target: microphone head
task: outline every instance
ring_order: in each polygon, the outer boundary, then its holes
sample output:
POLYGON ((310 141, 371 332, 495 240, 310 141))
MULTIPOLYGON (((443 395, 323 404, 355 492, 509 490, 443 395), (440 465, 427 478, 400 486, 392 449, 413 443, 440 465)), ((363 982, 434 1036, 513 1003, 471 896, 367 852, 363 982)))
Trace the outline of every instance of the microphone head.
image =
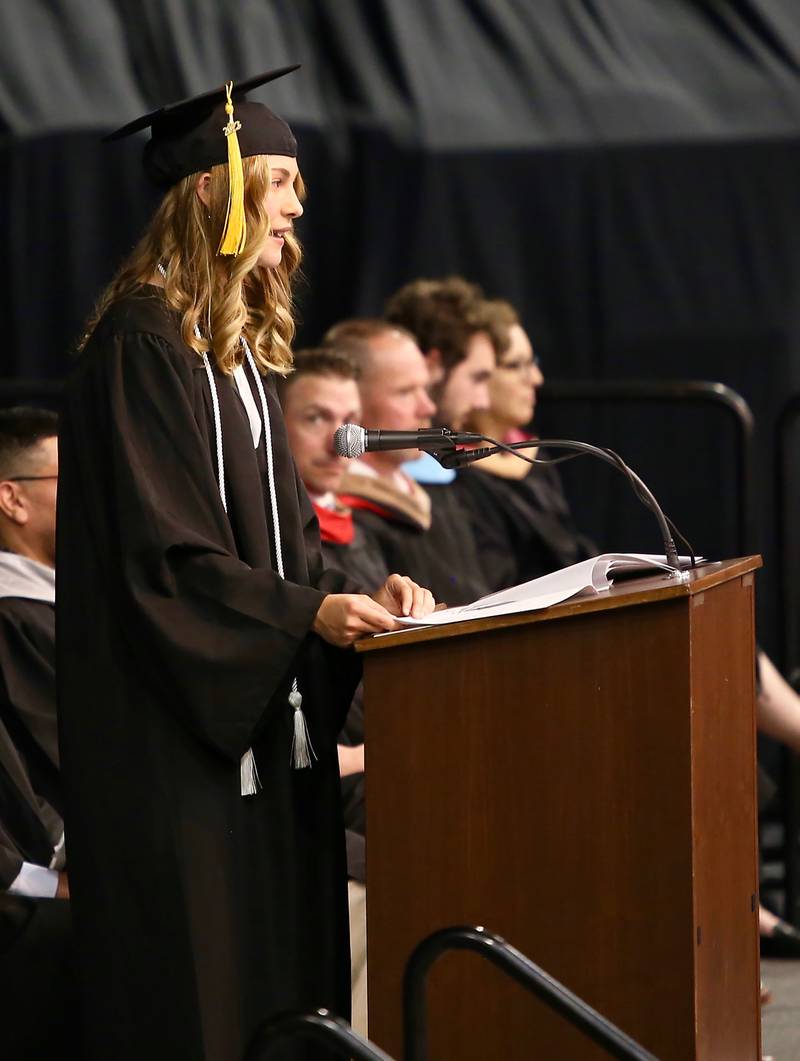
POLYGON ((366 451, 366 434, 363 428, 354 424, 346 424, 339 427, 334 433, 334 448, 337 455, 349 458, 358 458, 366 451))

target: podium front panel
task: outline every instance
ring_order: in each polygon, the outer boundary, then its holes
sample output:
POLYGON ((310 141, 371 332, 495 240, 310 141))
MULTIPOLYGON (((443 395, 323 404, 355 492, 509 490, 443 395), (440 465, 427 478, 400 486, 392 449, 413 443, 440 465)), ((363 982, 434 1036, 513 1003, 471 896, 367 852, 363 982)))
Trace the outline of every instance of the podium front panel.
MULTIPOLYGON (((434 930, 459 923, 478 924, 498 933, 665 1061, 725 1057, 727 1061, 758 1056, 757 957, 752 954, 755 919, 748 897, 755 892, 753 789, 752 589, 740 577, 705 592, 701 623, 688 596, 428 641, 365 654, 368 943, 370 1036, 392 1055, 402 1056, 401 983, 404 964, 417 942, 434 930), (722 842, 696 843, 695 830, 729 829, 739 821, 746 840, 732 843, 723 864, 718 858, 722 842), (714 985, 721 949, 732 947, 745 970, 714 985), (693 802, 693 792, 719 783, 725 800, 693 802), (716 1051, 723 1023, 738 1044, 730 1054, 716 1051), (709 754, 723 719, 729 755, 709 754), (704 920, 712 950, 697 942, 698 915, 704 920), (726 917, 708 910, 716 893, 726 917), (715 720, 703 728, 704 711, 713 711, 715 720)), ((553 1057, 580 1061, 607 1055, 521 988, 474 955, 457 952, 436 963, 429 980, 430 1060, 553 1057)))

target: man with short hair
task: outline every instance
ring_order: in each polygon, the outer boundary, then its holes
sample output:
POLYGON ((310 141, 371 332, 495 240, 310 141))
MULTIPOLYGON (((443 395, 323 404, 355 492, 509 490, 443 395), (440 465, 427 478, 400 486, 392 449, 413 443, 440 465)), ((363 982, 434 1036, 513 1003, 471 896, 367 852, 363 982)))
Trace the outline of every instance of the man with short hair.
POLYGON ((57 416, 47 410, 21 407, 0 410, 0 996, 3 1000, 2 1046, 7 1057, 42 1058, 69 1051, 75 1040, 71 930, 68 899, 63 822, 63 801, 57 736, 54 627, 56 490, 58 473, 57 416))
POLYGON ((337 455, 334 445, 334 432, 344 423, 360 423, 361 407, 358 383, 360 372, 354 361, 335 350, 319 348, 296 351, 294 358, 294 371, 278 383, 279 396, 286 421, 293 458, 319 521, 323 553, 327 563, 344 571, 360 584, 368 587, 381 585, 389 575, 379 552, 354 523, 351 511, 337 501, 341 480, 348 467, 348 459, 337 455))
MULTIPOLYGON (((353 511, 355 519, 367 535, 377 542, 387 567, 403 571, 430 588, 436 600, 452 605, 468 603, 487 591, 467 518, 442 521, 434 517, 429 492, 404 471, 403 463, 418 456, 415 450, 369 452, 350 464, 340 486, 340 499, 353 511)), ((409 330, 380 319, 359 318, 342 322, 326 333, 324 344, 356 360, 360 371, 359 387, 363 427, 393 430, 411 430, 430 426, 437 409, 428 392, 431 382, 427 362, 409 330)))

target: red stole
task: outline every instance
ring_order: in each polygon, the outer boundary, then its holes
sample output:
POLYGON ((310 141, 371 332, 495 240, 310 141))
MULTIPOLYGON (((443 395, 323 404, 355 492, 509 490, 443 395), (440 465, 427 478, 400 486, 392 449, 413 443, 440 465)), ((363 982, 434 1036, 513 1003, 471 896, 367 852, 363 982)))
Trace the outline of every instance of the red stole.
POLYGON ((320 506, 312 502, 320 527, 320 535, 323 542, 341 545, 350 545, 354 538, 354 526, 351 512, 346 509, 332 509, 320 506))

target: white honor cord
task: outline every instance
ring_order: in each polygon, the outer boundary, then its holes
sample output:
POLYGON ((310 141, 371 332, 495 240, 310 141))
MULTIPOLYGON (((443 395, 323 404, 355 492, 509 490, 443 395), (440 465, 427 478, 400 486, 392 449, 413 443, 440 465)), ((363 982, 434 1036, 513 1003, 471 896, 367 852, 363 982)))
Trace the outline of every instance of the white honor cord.
POLYGON ((227 514, 227 501, 225 483, 221 417, 217 391, 213 373, 208 356, 205 352, 203 358, 204 365, 209 384, 211 394, 215 431, 218 485, 221 501, 224 509, 227 514))
POLYGON ((263 383, 247 341, 243 337, 242 341, 246 357, 257 386, 261 403, 263 424, 265 436, 268 482, 273 525, 277 569, 280 577, 285 579, 276 490, 271 432, 271 423, 263 383))
MULTIPOLYGON (((221 418, 217 389, 208 356, 205 352, 202 356, 211 394, 215 432, 218 487, 223 508, 227 512, 221 418)), ((252 748, 248 748, 240 760, 240 791, 242 796, 255 794, 260 786, 260 782, 252 748)), ((166 278, 166 271, 162 263, 158 263, 157 267, 162 277, 166 278)), ((194 331, 197 338, 202 338, 199 326, 195 324, 194 331)))
MULTIPOLYGON (((268 474, 268 484, 273 525, 277 568, 279 576, 285 579, 274 471, 270 418, 262 381, 247 343, 243 338, 242 343, 258 389, 261 401, 268 474)), ((293 712, 293 735, 290 753, 290 763, 294 768, 299 769, 311 766, 311 755, 316 756, 308 732, 305 716, 302 710, 302 696, 295 676, 288 699, 293 712)), ((227 514, 227 502, 225 488, 223 442, 221 418, 216 383, 208 355, 204 353, 202 357, 210 389, 214 419, 219 493, 223 507, 227 514)), ((253 795, 261 785, 252 749, 248 749, 240 762, 241 795, 253 795)), ((199 327, 195 324, 195 334, 201 339, 199 327)))
MULTIPOLYGON (((242 342, 248 362, 258 390, 262 408, 262 415, 265 438, 269 492, 273 523, 277 567, 280 577, 285 579, 282 551, 275 479, 270 417, 263 382, 246 339, 242 336, 242 342)), ((290 761, 296 770, 311 766, 311 755, 317 758, 311 743, 306 721, 302 708, 302 696, 295 676, 289 696, 289 703, 293 709, 293 734, 290 761)))

